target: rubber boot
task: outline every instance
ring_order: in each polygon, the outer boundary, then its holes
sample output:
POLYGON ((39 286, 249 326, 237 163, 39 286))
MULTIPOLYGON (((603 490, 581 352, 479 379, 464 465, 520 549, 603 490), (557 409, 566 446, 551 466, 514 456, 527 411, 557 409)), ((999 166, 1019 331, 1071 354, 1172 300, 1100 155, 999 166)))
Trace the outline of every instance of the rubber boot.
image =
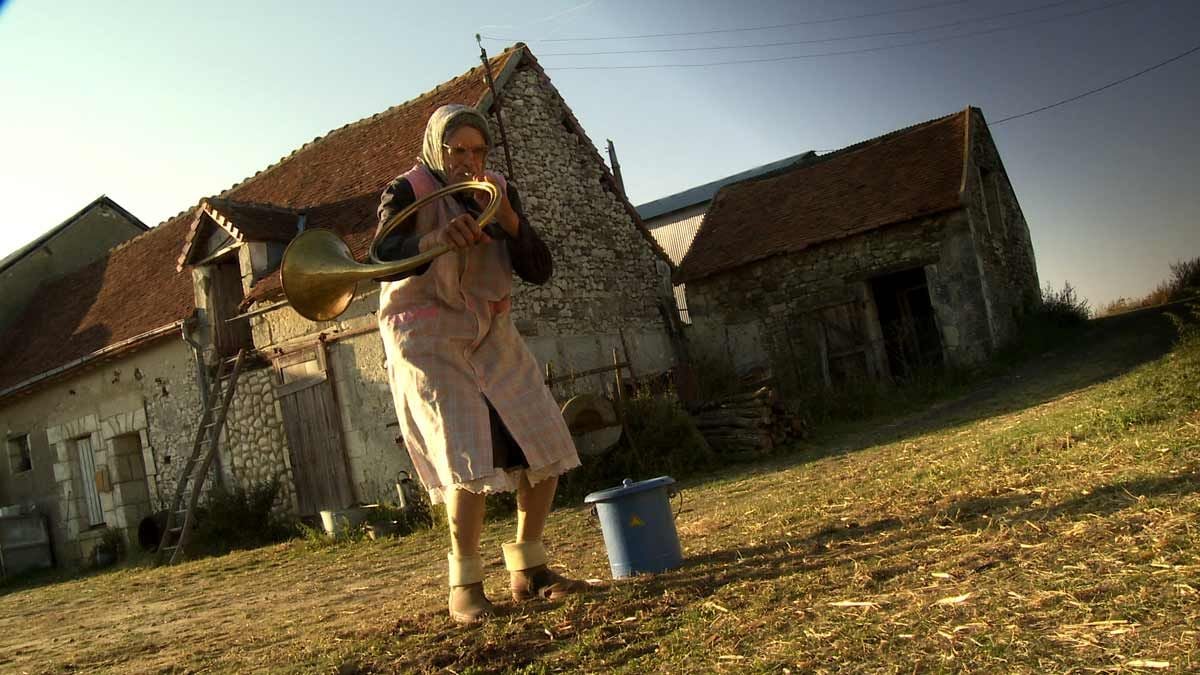
POLYGON ((506 567, 510 573, 511 590, 514 601, 520 602, 539 597, 550 600, 558 600, 567 595, 587 591, 591 587, 587 582, 566 578, 549 569, 547 565, 547 557, 542 541, 516 542, 503 544, 503 553, 506 567))
POLYGON ((482 581, 483 577, 482 559, 479 555, 458 557, 451 552, 448 556, 450 589, 448 604, 449 613, 452 620, 461 625, 477 624, 494 615, 494 607, 484 594, 482 581))

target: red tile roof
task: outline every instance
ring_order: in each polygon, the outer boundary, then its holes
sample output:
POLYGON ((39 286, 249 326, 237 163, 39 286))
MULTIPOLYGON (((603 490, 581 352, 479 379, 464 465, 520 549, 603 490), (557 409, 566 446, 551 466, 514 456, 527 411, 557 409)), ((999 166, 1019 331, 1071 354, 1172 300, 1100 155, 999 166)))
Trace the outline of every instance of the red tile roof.
MULTIPOLYGON (((413 165, 427 118, 439 105, 455 102, 477 104, 487 89, 480 66, 408 102, 336 130, 305 145, 281 161, 114 250, 107 258, 40 288, 23 315, 0 340, 5 355, 0 366, 0 396, 16 384, 69 365, 96 352, 186 318, 195 311, 191 272, 177 266, 194 242, 205 205, 246 233, 248 238, 283 239, 284 219, 279 218, 280 209, 306 213, 306 227, 328 227, 343 235, 357 255, 363 258, 373 236, 379 195, 386 184, 413 165)), ((491 59, 493 72, 498 72, 521 50, 518 46, 491 59)), ((278 291, 277 273, 260 281, 254 292, 265 295, 278 291)), ((295 215, 289 225, 295 232, 295 215)))
MULTIPOLYGON (((435 109, 449 103, 477 104, 487 90, 482 64, 425 94, 366 119, 345 126, 301 148, 279 163, 226 192, 222 197, 239 201, 271 204, 306 211, 306 227, 329 227, 342 235, 358 259, 365 258, 375 232, 379 195, 389 182, 412 167, 420 150, 426 122, 435 109)), ((282 291, 278 274, 274 273, 260 280, 246 299, 245 305, 279 295, 282 291)), ((524 48, 517 46, 490 59, 493 75, 503 70, 511 58, 518 57, 524 48)))
POLYGON ((106 257, 64 277, 43 284, 30 301, 22 315, 0 338, 0 353, 4 354, 0 367, 0 396, 13 387, 43 373, 86 357, 98 351, 185 319, 195 311, 191 271, 176 272, 175 260, 190 218, 182 215, 112 249, 106 257))
POLYGON ((968 122, 972 108, 961 112, 907 128, 839 150, 779 174, 729 185, 717 193, 689 250, 673 278, 677 284, 694 281, 768 257, 793 252, 821 243, 931 214, 961 207, 959 195, 964 167, 968 122))

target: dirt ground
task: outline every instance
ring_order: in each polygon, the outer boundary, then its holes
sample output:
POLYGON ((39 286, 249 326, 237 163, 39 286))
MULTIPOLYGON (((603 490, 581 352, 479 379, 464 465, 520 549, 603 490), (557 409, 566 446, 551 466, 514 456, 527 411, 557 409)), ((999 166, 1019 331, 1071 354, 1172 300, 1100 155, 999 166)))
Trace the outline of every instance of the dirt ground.
MULTIPOLYGON (((485 629, 457 629, 445 617, 445 533, 434 529, 399 540, 319 546, 300 541, 162 568, 127 568, 34 587, 0 588, 0 671, 16 673, 113 672, 555 672, 659 669, 664 672, 737 671, 934 670, 1063 671, 1078 667, 1179 671, 1196 654, 1196 612, 1185 610, 1199 573, 1191 530, 1110 550, 1116 568, 1146 574, 1084 592, 1068 585, 1079 576, 1049 577, 1062 567, 1106 559, 1095 547, 1149 535, 1153 523, 1182 527, 1196 514, 1195 433, 1200 417, 1194 409, 1133 431, 1094 432, 1087 454, 1066 456, 1086 435, 1076 421, 1084 408, 1099 408, 1126 374, 1161 357, 1169 342, 1162 332, 1110 323, 1095 328, 1104 334, 1061 354, 1051 354, 924 412, 838 430, 788 454, 686 483, 679 530, 689 564, 675 572, 610 584, 592 596, 552 606, 501 604, 501 616, 485 629), (1112 454, 1136 442, 1190 448, 1191 456, 1152 451, 1137 461, 1112 454), (1136 603, 1127 613, 1100 610, 1103 593, 1136 603), (1013 455, 982 454, 968 461, 958 456, 1010 442, 1013 455), (1135 494, 1134 508, 1105 506, 1123 494, 1135 494), (1100 639, 1100 628, 1129 628, 1128 635, 1100 639), (1045 463, 1045 447, 1062 449, 1064 457, 1045 463), (1132 600, 1147 587, 1171 595, 1132 600), (1129 557, 1158 546, 1148 562, 1129 557), (1019 606, 1026 608, 1021 618, 999 618, 1019 606), (979 600, 970 617, 951 615, 979 600), (1191 638, 1190 651, 1172 646, 1191 638), (1129 471, 1156 470, 1150 479, 1129 471), (1091 640, 1086 648, 1062 640, 1091 640), (1087 476, 1082 492, 1071 485, 1087 476)), ((556 510, 547 531, 547 544, 564 572, 586 578, 610 578, 599 527, 584 508, 556 510)), ((496 522, 486 528, 483 545, 490 596, 503 599, 507 579, 499 555, 512 523, 496 522)))

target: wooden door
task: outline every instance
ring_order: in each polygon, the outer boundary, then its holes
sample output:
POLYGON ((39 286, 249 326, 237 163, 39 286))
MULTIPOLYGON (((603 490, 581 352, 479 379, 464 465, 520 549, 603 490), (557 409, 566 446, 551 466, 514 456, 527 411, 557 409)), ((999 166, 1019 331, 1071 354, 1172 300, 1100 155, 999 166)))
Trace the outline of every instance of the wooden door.
POLYGON ((96 472, 95 457, 91 437, 83 437, 75 440, 78 456, 88 523, 90 527, 105 524, 103 510, 96 482, 96 472))
POLYGON ((213 265, 211 293, 216 347, 220 355, 226 357, 234 356, 240 348, 253 348, 250 324, 248 320, 230 322, 226 320, 238 315, 240 305, 244 298, 244 294, 238 261, 234 258, 213 265))
POLYGON ((278 358, 275 362, 278 383, 277 396, 281 405, 296 490, 299 514, 303 516, 316 515, 319 511, 346 508, 355 501, 342 442, 340 416, 322 344, 278 358))
MULTIPOLYGON (((879 376, 872 357, 872 343, 866 327, 863 305, 856 300, 817 308, 800 315, 788 334, 789 348, 793 348, 791 342, 802 341, 803 346, 793 351, 809 355, 807 361, 814 364, 826 387, 879 376)), ((802 376, 801 370, 808 369, 798 369, 797 378, 802 376)))

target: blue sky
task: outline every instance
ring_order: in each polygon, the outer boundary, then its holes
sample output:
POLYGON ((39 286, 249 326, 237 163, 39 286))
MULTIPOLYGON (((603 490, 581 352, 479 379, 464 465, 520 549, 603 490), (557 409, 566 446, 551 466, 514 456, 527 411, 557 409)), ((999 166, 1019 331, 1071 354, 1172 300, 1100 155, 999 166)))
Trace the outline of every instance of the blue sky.
MULTIPOLYGON (((501 38, 484 42, 493 54, 518 39, 528 42, 594 141, 615 140, 629 196, 636 204, 808 149, 830 150, 975 104, 993 121, 1094 89, 1200 45, 1200 3, 1193 0, 827 0, 708 2, 580 0, 495 4, 362 2, 110 3, 11 0, 0 4, 0 201, 4 206, 0 254, 6 254, 72 214, 100 194, 107 194, 149 224, 156 224, 267 166, 316 136, 415 96, 479 63, 474 32, 501 38), (807 44, 713 50, 577 56, 564 53, 714 47, 801 41, 807 44), (660 66, 771 58, 779 61, 675 68, 660 66), (589 38, 685 32, 698 34, 671 37, 583 40, 589 38), (799 24, 763 30, 728 30, 799 24)), ((1136 79, 1070 104, 992 128, 1033 235, 1041 278, 1057 286, 1067 279, 1095 304, 1146 293, 1167 274, 1167 263, 1200 255, 1200 52, 1136 79)))

